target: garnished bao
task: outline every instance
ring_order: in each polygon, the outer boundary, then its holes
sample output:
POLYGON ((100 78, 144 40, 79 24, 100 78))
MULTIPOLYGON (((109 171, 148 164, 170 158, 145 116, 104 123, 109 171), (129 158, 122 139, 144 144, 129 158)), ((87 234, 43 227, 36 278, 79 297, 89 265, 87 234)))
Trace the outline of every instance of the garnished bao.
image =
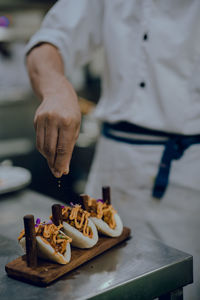
POLYGON ((87 205, 87 209, 90 213, 91 217, 97 217, 95 218, 101 219, 108 224, 108 225, 111 229, 115 229, 116 227, 116 222, 114 216, 116 213, 116 209, 115 211, 111 204, 110 206, 106 203, 104 203, 102 199, 97 199, 90 197, 88 197, 86 204, 87 205))
POLYGON ((71 206, 62 206, 63 231, 71 237, 72 237, 72 245, 79 248, 91 248, 97 243, 98 239, 98 233, 96 227, 93 223, 89 217, 90 213, 86 211, 81 208, 81 205, 76 204, 76 205, 71 204, 71 206))
POLYGON ((120 236, 123 230, 123 225, 121 219, 117 213, 117 212, 110 203, 106 203, 101 199, 97 199, 87 196, 89 195, 84 195, 83 200, 84 206, 86 210, 90 213, 92 221, 94 222, 98 230, 99 231, 104 234, 108 236, 115 237, 120 236))
MULTIPOLYGON (((61 223, 58 227, 51 222, 53 221, 45 222, 41 223, 39 218, 36 221, 35 228, 37 244, 37 252, 39 257, 52 261, 54 261, 60 264, 65 264, 69 262, 71 258, 71 249, 70 244, 73 240, 65 234, 61 229, 63 229, 63 225, 61 223)), ((25 234, 24 230, 22 230, 18 238, 18 240, 23 249, 25 250, 25 234)))

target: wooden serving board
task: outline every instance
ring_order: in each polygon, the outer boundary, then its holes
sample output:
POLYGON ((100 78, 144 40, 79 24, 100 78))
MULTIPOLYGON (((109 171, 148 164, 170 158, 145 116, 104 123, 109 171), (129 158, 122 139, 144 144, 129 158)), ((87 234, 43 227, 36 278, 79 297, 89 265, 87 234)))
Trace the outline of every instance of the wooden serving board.
POLYGON ((119 237, 113 238, 103 236, 99 237, 98 243, 93 247, 89 249, 84 249, 72 248, 71 255, 71 260, 67 265, 62 265, 50 262, 43 260, 38 260, 38 267, 34 268, 27 267, 26 259, 26 255, 21 256, 6 265, 5 269, 8 275, 18 280, 24 281, 32 284, 41 286, 45 286, 51 283, 63 275, 67 273, 93 258, 125 240, 130 236, 131 230, 125 226, 122 233, 119 237))

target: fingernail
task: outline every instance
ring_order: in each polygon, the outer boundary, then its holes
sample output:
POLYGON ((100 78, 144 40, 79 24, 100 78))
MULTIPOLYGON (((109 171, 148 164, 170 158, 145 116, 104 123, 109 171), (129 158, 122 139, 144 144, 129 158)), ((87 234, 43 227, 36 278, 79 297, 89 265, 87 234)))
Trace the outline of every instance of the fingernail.
POLYGON ((61 173, 57 171, 54 171, 53 173, 56 178, 60 178, 61 177, 61 173))
POLYGON ((62 173, 65 175, 67 175, 69 173, 69 169, 67 169, 62 173))

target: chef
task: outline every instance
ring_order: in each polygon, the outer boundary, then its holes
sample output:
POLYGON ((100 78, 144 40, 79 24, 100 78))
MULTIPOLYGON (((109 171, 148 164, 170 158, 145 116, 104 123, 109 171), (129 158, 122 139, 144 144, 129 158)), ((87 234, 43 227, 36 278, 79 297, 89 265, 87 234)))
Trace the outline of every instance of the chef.
MULTIPOLYGON (((200 208, 200 200, 190 196, 189 191, 200 191, 200 16, 200 0, 171 1, 101 0, 59 0, 46 16, 39 31, 32 37, 27 46, 27 66, 32 85, 41 102, 36 112, 34 121, 36 133, 37 148, 47 160, 49 166, 54 175, 58 178, 68 173, 71 156, 79 131, 81 118, 76 93, 66 76, 74 67, 84 65, 90 61, 95 50, 100 46, 104 46, 104 71, 101 98, 95 112, 96 118, 101 121, 102 129, 88 181, 86 192, 95 197, 99 197, 102 185, 110 184, 114 201, 124 219, 133 219, 134 225, 146 234, 159 238, 167 243, 196 255, 199 248, 197 230, 200 224, 197 214, 200 208)), ((196 280, 195 286, 188 289, 191 299, 196 299, 200 286, 196 280)), ((195 263, 200 265, 199 258, 195 263)))

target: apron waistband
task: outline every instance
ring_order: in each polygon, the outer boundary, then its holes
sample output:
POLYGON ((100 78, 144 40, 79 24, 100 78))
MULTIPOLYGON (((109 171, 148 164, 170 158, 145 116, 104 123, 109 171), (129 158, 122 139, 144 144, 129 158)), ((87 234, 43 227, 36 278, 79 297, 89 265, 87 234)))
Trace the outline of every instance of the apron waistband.
POLYGON ((170 133, 156 130, 149 129, 142 127, 126 122, 122 121, 114 124, 104 122, 102 126, 102 134, 107 138, 109 138, 119 142, 138 145, 163 145, 164 149, 157 174, 154 184, 152 192, 152 196, 156 198, 161 199, 165 192, 169 182, 169 177, 172 159, 180 159, 184 153, 184 151, 192 145, 196 144, 200 144, 200 134, 196 135, 186 135, 170 133))

